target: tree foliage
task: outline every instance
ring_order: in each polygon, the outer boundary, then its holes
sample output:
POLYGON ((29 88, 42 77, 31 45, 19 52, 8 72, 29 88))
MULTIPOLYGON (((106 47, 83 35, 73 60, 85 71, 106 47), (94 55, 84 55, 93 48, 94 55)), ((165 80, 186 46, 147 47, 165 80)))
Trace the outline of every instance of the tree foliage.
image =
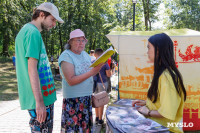
POLYGON ((169 29, 174 28, 187 28, 199 31, 200 29, 200 0, 172 0, 174 1, 169 0, 165 0, 165 5, 168 10, 167 11, 170 21, 169 20, 168 27, 169 29))
MULTIPOLYGON (((116 26, 113 30, 120 31, 128 31, 133 30, 133 5, 132 0, 118 0, 114 7, 115 8, 116 18, 117 25, 116 26)), ((139 3, 136 3, 135 16, 135 29, 138 30, 144 30, 143 16, 143 12, 141 2, 137 2, 139 3)))
MULTIPOLYGON (((60 16, 64 19, 65 23, 63 24, 57 24, 57 26, 49 32, 45 31, 42 32, 43 39, 45 43, 48 55, 58 55, 64 50, 64 46, 69 38, 69 35, 71 31, 78 28, 84 31, 88 40, 88 43, 86 47, 86 51, 100 47, 104 49, 108 48, 107 43, 109 42, 105 35, 109 33, 111 29, 115 26, 115 15, 114 8, 115 1, 111 0, 107 1, 108 0, 52 0, 48 2, 52 2, 59 8, 60 16)), ((31 21, 31 17, 33 8, 44 2, 39 0, 18 0, 20 1, 14 0, 1 0, 0 11, 0 24, 1 28, 0 33, 0 39, 1 37, 0 45, 2 49, 1 54, 5 56, 9 55, 8 49, 14 45, 14 40, 17 34, 23 25, 31 21)))
POLYGON ((147 31, 152 29, 152 22, 156 22, 154 21, 158 20, 158 16, 155 15, 158 10, 158 8, 161 2, 161 0, 155 0, 157 1, 153 0, 142 0, 143 10, 144 14, 145 26, 145 30, 147 31))
MULTIPOLYGON (((14 51, 14 45, 16 35, 23 26, 25 24, 31 21, 32 13, 34 8, 44 2, 52 2, 58 7, 61 18, 66 22, 63 24, 57 24, 56 27, 47 32, 48 31, 42 31, 43 40, 44 42, 49 56, 54 55, 59 55, 63 51, 69 37, 71 31, 78 28, 84 31, 88 40, 86 47, 87 52, 92 49, 100 48, 107 49, 111 45, 105 35, 109 33, 112 30, 133 30, 133 5, 132 0, 1 0, 0 5, 0 54, 4 56, 12 55, 14 51)), ((153 15, 157 10, 158 2, 147 0, 138 0, 136 7, 136 14, 135 18, 136 30, 151 30, 151 23, 157 20, 157 17, 153 15), (148 20, 145 16, 146 10, 148 10, 148 20), (144 18, 148 22, 148 25, 145 25, 144 18), (145 3, 148 1, 150 3, 145 3), (144 2, 146 5, 144 7, 144 2)))

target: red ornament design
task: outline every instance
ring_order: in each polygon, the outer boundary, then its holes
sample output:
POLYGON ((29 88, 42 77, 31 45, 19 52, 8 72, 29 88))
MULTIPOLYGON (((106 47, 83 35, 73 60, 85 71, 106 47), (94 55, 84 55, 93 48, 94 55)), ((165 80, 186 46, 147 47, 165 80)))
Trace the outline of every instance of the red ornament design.
POLYGON ((191 45, 189 45, 186 50, 185 55, 180 52, 180 50, 178 51, 179 55, 182 59, 184 62, 191 61, 197 62, 200 61, 200 47, 196 46, 194 50, 194 52, 192 52, 192 50, 193 44, 191 45))
POLYGON ((43 91, 44 90, 47 90, 47 86, 42 86, 43 91))
POLYGON ((44 92, 43 93, 44 96, 48 96, 48 92, 46 91, 44 92))
POLYGON ((51 89, 49 92, 50 96, 52 93, 51 89))
POLYGON ((48 86, 49 90, 51 87, 51 85, 49 83, 48 86))

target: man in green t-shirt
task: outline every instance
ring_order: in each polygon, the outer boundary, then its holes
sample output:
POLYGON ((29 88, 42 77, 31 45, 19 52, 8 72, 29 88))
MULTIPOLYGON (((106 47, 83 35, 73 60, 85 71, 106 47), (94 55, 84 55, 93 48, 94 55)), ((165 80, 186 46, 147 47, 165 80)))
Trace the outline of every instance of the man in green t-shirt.
POLYGON ((30 124, 31 132, 42 132, 40 133, 46 132, 51 133, 53 128, 53 115, 54 103, 56 100, 56 93, 54 81, 46 52, 45 46, 43 42, 42 37, 40 32, 43 30, 49 30, 56 26, 56 21, 61 23, 65 22, 59 17, 59 13, 57 8, 53 3, 47 2, 38 6, 34 12, 32 18, 32 22, 25 24, 19 32, 17 36, 15 41, 16 63, 16 67, 18 86, 18 90, 20 103, 22 111, 23 110, 27 109, 31 117, 29 124, 30 124))

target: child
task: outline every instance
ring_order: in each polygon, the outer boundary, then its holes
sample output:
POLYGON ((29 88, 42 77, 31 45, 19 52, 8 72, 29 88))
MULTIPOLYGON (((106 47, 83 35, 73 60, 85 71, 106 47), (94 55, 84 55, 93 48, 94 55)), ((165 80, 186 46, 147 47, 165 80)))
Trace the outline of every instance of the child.
POLYGON ((12 59, 14 70, 16 66, 15 65, 15 59, 16 61, 15 53, 13 53, 13 55, 12 59))

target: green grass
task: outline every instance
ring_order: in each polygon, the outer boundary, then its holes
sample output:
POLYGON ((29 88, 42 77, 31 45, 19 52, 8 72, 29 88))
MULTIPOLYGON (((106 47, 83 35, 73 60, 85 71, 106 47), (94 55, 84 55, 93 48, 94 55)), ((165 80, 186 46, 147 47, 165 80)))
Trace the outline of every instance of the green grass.
POLYGON ((0 60, 0 101, 14 100, 18 98, 17 83, 16 77, 16 73, 14 68, 12 64, 12 60, 11 60, 4 58, 1 57, 0 60))
POLYGON ((0 56, 0 63, 3 64, 1 63, 11 62, 12 64, 12 57, 8 58, 10 57, 4 57, 0 56))
MULTIPOLYGON (((0 57, 0 101, 5 101, 14 100, 18 99, 18 92, 17 85, 16 72, 13 66, 11 56, 10 58, 4 57, 0 57)), ((61 81, 59 80, 54 80, 55 82, 56 89, 62 88, 61 87, 61 81)))

